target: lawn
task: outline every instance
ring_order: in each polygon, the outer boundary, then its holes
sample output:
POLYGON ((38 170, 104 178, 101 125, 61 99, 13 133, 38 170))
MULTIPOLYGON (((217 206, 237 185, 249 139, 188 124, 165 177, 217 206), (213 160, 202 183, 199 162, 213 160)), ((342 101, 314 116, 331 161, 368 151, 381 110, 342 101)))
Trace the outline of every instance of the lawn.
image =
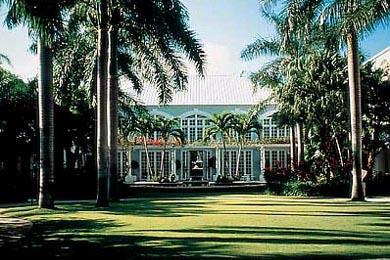
POLYGON ((91 259, 95 258, 128 259, 134 257, 208 257, 213 258, 234 256, 245 257, 284 258, 288 257, 305 258, 317 257, 330 258, 369 258, 390 257, 390 202, 350 202, 345 199, 288 198, 253 194, 231 194, 184 196, 177 194, 170 198, 141 198, 115 203, 108 209, 96 209, 93 203, 58 204, 55 211, 40 210, 32 206, 1 209, 5 215, 24 218, 32 221, 35 225, 32 236, 12 253, 28 257, 56 256, 63 259, 86 258, 91 259))

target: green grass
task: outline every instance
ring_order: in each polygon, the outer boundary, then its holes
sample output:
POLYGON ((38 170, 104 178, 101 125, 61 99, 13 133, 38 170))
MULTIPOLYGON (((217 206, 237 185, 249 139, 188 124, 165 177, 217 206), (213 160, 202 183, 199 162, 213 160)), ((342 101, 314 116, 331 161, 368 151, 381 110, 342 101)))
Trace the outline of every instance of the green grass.
POLYGON ((259 256, 267 258, 284 258, 288 257, 305 258, 317 257, 330 258, 369 258, 390 257, 390 202, 350 202, 343 199, 288 198, 253 194, 216 195, 185 197, 178 194, 171 198, 154 198, 136 199, 118 203, 112 203, 112 207, 105 209, 96 209, 92 203, 72 204, 59 204, 55 211, 41 210, 31 206, 3 209, 3 213, 9 216, 24 218, 35 222, 35 228, 31 238, 23 242, 25 246, 12 252, 29 257, 58 256, 64 259, 75 257, 92 257, 115 259, 126 259, 134 257, 208 257, 212 258, 233 256, 238 257, 250 257, 259 256))

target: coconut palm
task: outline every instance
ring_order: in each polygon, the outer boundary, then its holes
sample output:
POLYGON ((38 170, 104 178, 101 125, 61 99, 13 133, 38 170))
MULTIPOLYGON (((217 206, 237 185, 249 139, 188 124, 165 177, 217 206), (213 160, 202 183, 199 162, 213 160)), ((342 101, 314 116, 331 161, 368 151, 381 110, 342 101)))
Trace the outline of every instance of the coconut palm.
MULTIPOLYGON (((216 140, 220 139, 222 142, 223 152, 223 156, 226 152, 226 137, 230 134, 230 130, 232 125, 233 114, 228 112, 222 112, 224 113, 217 114, 213 114, 211 118, 209 120, 210 125, 208 127, 205 131, 205 135, 204 139, 205 141, 212 140, 210 139, 216 140)), ((225 174, 223 170, 226 167, 222 167, 222 171, 224 176, 225 174)), ((221 157, 221 160, 225 162, 226 165, 227 161, 226 163, 221 157)))
POLYGON ((27 26, 31 33, 38 38, 38 48, 40 68, 38 79, 39 103, 40 153, 40 168, 39 207, 44 208, 54 208, 54 203, 52 195, 54 180, 54 166, 53 143, 54 138, 53 121, 53 75, 52 44, 54 39, 61 31, 63 27, 63 19, 66 9, 73 5, 73 1, 45 1, 41 0, 37 1, 21 0, 1 0, 0 5, 5 3, 9 9, 5 20, 8 27, 12 28, 18 25, 22 25, 27 26))
POLYGON ((162 117, 158 116, 156 119, 156 129, 155 129, 161 136, 161 138, 163 142, 163 147, 161 155, 161 160, 160 167, 159 171, 160 177, 165 177, 164 169, 164 165, 165 153, 169 140, 172 139, 180 143, 184 143, 185 140, 183 131, 179 128, 178 129, 179 123, 179 119, 177 118, 170 118, 162 117))
POLYGON ((247 134, 254 132, 259 133, 261 129, 261 125, 258 119, 258 115, 261 110, 260 106, 255 109, 250 110, 248 113, 238 114, 233 114, 233 116, 231 128, 234 132, 234 136, 236 140, 238 147, 236 165, 235 176, 239 177, 239 166, 241 155, 242 149, 247 139, 247 134))

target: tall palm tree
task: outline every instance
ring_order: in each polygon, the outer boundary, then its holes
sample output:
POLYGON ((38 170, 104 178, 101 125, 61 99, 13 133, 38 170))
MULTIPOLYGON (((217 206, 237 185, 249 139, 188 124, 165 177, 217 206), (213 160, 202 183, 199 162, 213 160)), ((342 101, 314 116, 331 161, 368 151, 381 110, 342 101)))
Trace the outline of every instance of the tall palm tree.
POLYGON ((108 138, 108 113, 107 109, 108 75, 109 39, 108 34, 109 27, 108 4, 108 0, 100 0, 98 4, 98 47, 97 58, 98 62, 97 89, 97 170, 98 174, 97 197, 96 204, 100 207, 104 207, 108 206, 109 202, 108 186, 109 182, 108 178, 109 174, 109 161, 108 138))
POLYGON ((160 169, 159 171, 160 177, 165 177, 164 169, 164 165, 165 153, 169 140, 172 139, 180 143, 183 143, 185 139, 183 131, 179 128, 178 129, 179 123, 179 119, 177 118, 173 118, 157 117, 156 120, 157 125, 155 130, 159 132, 160 135, 161 133, 161 138, 163 141, 163 147, 161 155, 160 169))
POLYGON ((109 34, 109 74, 108 105, 108 132, 109 138, 108 142, 109 150, 109 161, 110 165, 109 172, 109 197, 112 201, 116 201, 119 199, 118 192, 118 176, 117 157, 118 151, 117 147, 118 137, 118 93, 119 89, 118 74, 118 27, 120 16, 120 10, 116 0, 111 0, 111 23, 109 34))
POLYGON ((326 5, 322 12, 322 17, 324 21, 338 32, 341 40, 346 42, 347 50, 349 91, 351 123, 351 132, 352 150, 353 168, 352 173, 353 177, 351 199, 354 200, 365 200, 364 195, 361 178, 362 178, 362 134, 361 89, 360 68, 358 40, 360 35, 372 31, 378 23, 385 22, 389 18, 390 12, 390 4, 388 0, 348 0, 340 1, 334 0, 332 1, 323 1, 326 5))
MULTIPOLYGON (((263 16, 271 22, 275 26, 276 32, 276 36, 268 39, 260 38, 246 47, 241 54, 241 58, 248 60, 254 59, 261 55, 270 55, 276 58, 257 72, 251 74, 250 78, 255 87, 263 87, 270 88, 278 102, 279 117, 282 123, 290 127, 290 145, 291 169, 294 170, 297 163, 296 138, 303 135, 297 135, 296 128, 296 124, 298 124, 298 118, 304 117, 305 105, 300 89, 308 83, 303 81, 306 68, 303 65, 309 48, 313 48, 304 41, 308 41, 311 45, 317 35, 310 35, 311 38, 303 41, 298 37, 289 34, 288 39, 285 39, 288 32, 286 28, 288 23, 283 15, 278 15, 264 8, 263 16)), ((302 147, 303 143, 301 138, 298 142, 301 148, 300 151, 303 151, 302 147)), ((308 23, 307 27, 314 30, 313 23, 308 23)))
MULTIPOLYGON (((217 114, 213 114, 211 118, 210 119, 210 124, 208 128, 206 128, 205 134, 205 138, 204 136, 205 141, 212 139, 216 140, 220 139, 222 142, 223 152, 222 150, 223 156, 224 156, 226 152, 226 137, 230 134, 230 130, 232 126, 232 121, 234 116, 232 113, 226 112, 222 112, 224 113, 217 114)), ((223 170, 226 167, 221 167, 222 173, 224 176, 225 174, 223 170)), ((227 163, 221 156, 221 162, 222 160, 225 164, 227 163)))
POLYGON ((54 201, 52 196, 54 180, 54 156, 53 151, 54 143, 54 129, 53 116, 54 112, 53 89, 53 72, 52 43, 55 37, 60 33, 63 26, 63 18, 65 15, 65 10, 73 5, 73 1, 45 1, 41 0, 37 1, 19 0, 0 0, 0 5, 6 3, 8 7, 8 13, 6 19, 6 23, 10 29, 18 25, 25 25, 38 39, 38 47, 40 66, 38 86, 39 95, 38 96, 39 102, 40 154, 40 162, 39 207, 44 208, 54 208, 54 201))
MULTIPOLYGON (((117 130, 115 121, 117 108, 116 91, 118 74, 126 77, 133 88, 140 91, 146 83, 156 87, 159 91, 160 102, 164 103, 169 102, 174 91, 185 89, 187 82, 187 72, 182 57, 189 59, 196 67, 199 74, 204 75, 204 67, 205 55, 200 42, 196 39, 195 34, 188 26, 188 13, 179 0, 153 0, 133 1, 130 6, 128 1, 108 1, 111 16, 110 23, 110 52, 109 63, 113 65, 118 63, 118 67, 110 66, 110 81, 109 100, 110 112, 108 116, 113 117, 107 121, 112 122, 109 127, 110 137, 110 161, 115 164, 116 148, 115 136, 117 130), (117 52, 112 50, 117 43, 117 52)), ((94 34, 93 28, 88 30, 94 23, 94 18, 98 13, 91 6, 92 0, 80 1, 72 16, 73 22, 82 24, 82 34, 88 33, 94 34)), ((111 165, 111 186, 115 187, 116 174, 115 165, 111 165)), ((85 68, 94 68, 90 64, 85 68)), ((91 74, 91 69, 85 74, 91 74)), ((91 64, 94 59, 90 59, 91 64)))
POLYGON ((306 24, 308 20, 319 18, 320 24, 332 30, 334 35, 336 35, 340 43, 345 43, 347 48, 348 73, 351 125, 351 135, 353 164, 352 177, 353 175, 351 198, 353 200, 364 200, 361 176, 362 167, 361 104, 361 95, 360 64, 358 50, 358 41, 359 37, 365 35, 373 30, 377 24, 387 22, 390 14, 390 4, 388 0, 321 0, 317 1, 305 0, 295 0, 286 3, 283 9, 286 10, 286 15, 288 22, 287 31, 292 32, 298 32, 301 34, 307 34, 306 24))

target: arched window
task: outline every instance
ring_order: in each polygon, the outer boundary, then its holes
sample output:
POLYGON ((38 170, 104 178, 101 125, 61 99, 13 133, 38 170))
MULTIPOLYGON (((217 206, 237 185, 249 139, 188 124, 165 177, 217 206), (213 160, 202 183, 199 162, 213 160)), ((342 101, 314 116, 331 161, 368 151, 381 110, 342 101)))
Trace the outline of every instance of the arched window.
POLYGON ((181 126, 187 141, 190 142, 199 141, 197 140, 202 140, 204 136, 204 132, 205 126, 209 124, 207 117, 202 115, 195 114, 186 117, 181 120, 181 126))

